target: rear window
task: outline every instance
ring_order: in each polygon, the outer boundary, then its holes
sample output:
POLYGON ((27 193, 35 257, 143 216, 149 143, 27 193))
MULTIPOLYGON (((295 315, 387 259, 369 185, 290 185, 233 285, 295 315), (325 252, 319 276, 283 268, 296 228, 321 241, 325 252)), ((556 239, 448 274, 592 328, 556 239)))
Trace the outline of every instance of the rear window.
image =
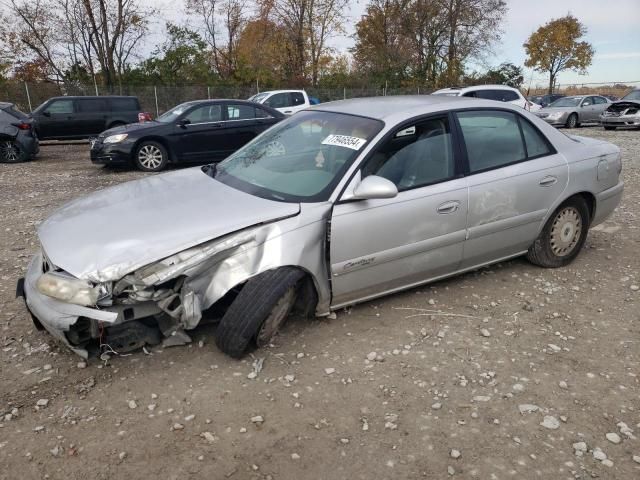
POLYGON ((11 106, 6 108, 5 107, 4 112, 17 119, 22 120, 29 118, 28 117, 28 116, 22 112, 18 110, 13 106, 11 106))
POLYGON ((139 107, 138 102, 136 98, 110 98, 109 101, 112 111, 138 111, 139 107))
POLYGON ((291 92, 291 99, 293 106, 302 105, 306 102, 305 101, 303 94, 300 92, 291 92))

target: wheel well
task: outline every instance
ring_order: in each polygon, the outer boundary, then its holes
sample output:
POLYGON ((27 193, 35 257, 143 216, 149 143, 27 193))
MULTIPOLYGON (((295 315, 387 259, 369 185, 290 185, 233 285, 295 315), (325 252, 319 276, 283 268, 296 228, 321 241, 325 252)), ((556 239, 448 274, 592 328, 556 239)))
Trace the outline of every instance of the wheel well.
POLYGON ((580 192, 569 198, 572 198, 578 196, 582 197, 586 202, 589 208, 590 220, 592 220, 594 216, 596 207, 596 199, 594 195, 592 193, 588 192, 580 192))

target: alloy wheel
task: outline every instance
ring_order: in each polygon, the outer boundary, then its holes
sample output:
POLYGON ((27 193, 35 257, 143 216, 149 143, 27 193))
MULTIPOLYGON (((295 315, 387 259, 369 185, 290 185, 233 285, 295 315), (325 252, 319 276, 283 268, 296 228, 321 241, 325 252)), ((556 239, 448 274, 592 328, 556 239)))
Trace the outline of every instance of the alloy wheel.
POLYGON ((18 148, 13 142, 9 141, 0 142, 0 158, 4 161, 9 163, 16 162, 19 160, 20 153, 18 148))
POLYGON ((550 244, 552 251, 556 256, 563 257, 571 254, 580 240, 582 228, 582 219, 578 210, 573 207, 566 207, 557 214, 553 222, 550 233, 550 244))
POLYGON ((161 150, 157 147, 153 145, 145 145, 138 151, 138 160, 141 165, 146 168, 152 170, 156 169, 160 167, 163 161, 163 155, 161 150))

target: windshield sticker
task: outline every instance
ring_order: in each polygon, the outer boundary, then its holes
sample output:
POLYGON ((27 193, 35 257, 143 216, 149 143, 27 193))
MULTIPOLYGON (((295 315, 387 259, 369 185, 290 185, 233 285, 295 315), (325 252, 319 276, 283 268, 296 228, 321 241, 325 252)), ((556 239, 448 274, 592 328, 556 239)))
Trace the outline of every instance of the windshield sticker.
POLYGON ((331 145, 345 147, 354 150, 359 150, 366 142, 366 140, 361 138, 343 135, 328 135, 321 143, 324 145, 331 145))

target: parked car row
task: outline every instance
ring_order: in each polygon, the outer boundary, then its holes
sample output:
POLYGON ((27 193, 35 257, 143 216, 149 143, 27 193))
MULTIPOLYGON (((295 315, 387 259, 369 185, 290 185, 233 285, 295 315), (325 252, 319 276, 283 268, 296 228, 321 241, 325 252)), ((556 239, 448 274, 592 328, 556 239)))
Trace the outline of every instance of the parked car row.
MULTIPOLYGON (((9 103, 0 103, 0 161, 15 162, 29 160, 38 153, 38 140, 55 140, 90 139, 90 156, 93 163, 111 166, 120 165, 132 165, 144 171, 160 171, 170 164, 191 164, 222 160, 266 129, 290 115, 319 103, 318 99, 311 97, 303 90, 276 90, 256 94, 247 101, 235 100, 207 100, 186 102, 175 107, 153 121, 150 114, 142 111, 138 99, 132 96, 80 97, 53 97, 38 107, 29 115, 22 113, 9 103)), ((609 130, 622 126, 639 126, 640 90, 635 90, 619 101, 613 103, 603 95, 587 95, 565 96, 558 94, 525 98, 519 90, 505 85, 479 85, 465 88, 452 87, 435 91, 433 95, 487 99, 513 104, 532 112, 551 125, 572 128, 588 123, 599 123, 609 130)))

